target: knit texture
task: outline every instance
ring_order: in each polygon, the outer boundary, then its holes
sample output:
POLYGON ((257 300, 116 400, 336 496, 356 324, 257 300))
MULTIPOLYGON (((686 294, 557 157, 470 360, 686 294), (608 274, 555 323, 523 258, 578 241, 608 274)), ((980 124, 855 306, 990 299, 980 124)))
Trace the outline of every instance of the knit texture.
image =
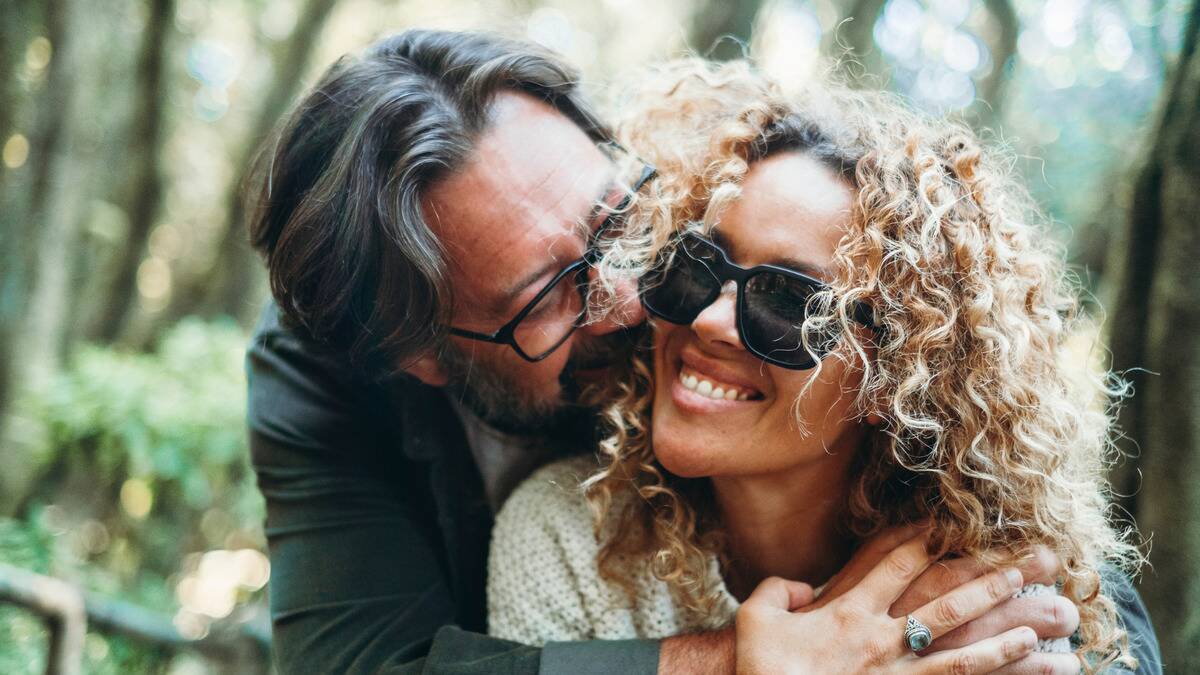
MULTIPOLYGON (((593 529, 592 518, 579 483, 598 468, 594 458, 580 457, 552 463, 538 470, 516 489, 497 515, 490 552, 487 589, 489 634, 538 647, 546 642, 603 639, 657 638, 719 628, 731 624, 739 604, 722 581, 716 557, 711 558, 709 568, 713 587, 720 596, 713 616, 697 617, 677 604, 667 584, 651 575, 649 558, 618 561, 619 569, 632 583, 632 599, 621 587, 601 579, 597 559, 600 546, 593 529)), ((1038 651, 1071 652, 1068 638, 1039 641, 1038 651)), ((1017 596, 1054 595, 1053 587, 1030 583, 1017 596)), ((615 496, 613 508, 623 508, 632 495, 615 496)))

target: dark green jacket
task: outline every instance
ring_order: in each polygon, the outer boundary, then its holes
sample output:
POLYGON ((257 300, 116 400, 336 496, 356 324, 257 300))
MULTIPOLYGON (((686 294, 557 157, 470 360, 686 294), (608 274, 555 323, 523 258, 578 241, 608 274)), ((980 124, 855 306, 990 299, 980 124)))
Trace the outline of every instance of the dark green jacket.
POLYGON ((248 349, 249 417, 251 456, 267 506, 266 531, 272 568, 269 590, 276 662, 281 673, 573 673, 600 672, 655 673, 658 659, 658 641, 557 643, 540 650, 486 636, 485 575, 492 516, 485 500, 481 480, 457 417, 440 391, 405 377, 381 385, 359 378, 342 359, 320 353, 280 326, 274 304, 266 311, 248 349))
MULTIPOLYGON (((659 642, 646 640, 554 643, 541 650, 486 636, 485 577, 492 516, 486 504, 480 476, 457 418, 441 392, 405 377, 381 384, 362 380, 342 359, 318 352, 281 326, 273 303, 265 312, 248 351, 250 445, 253 463, 267 506, 266 527, 272 570, 269 589, 276 663, 282 674, 371 673, 655 673, 659 642)), ((1141 601, 1125 577, 1116 577, 1117 598, 1143 664, 1158 664, 1158 645, 1141 601)), ((1138 672, 1161 673, 1161 668, 1149 667, 1138 672)))

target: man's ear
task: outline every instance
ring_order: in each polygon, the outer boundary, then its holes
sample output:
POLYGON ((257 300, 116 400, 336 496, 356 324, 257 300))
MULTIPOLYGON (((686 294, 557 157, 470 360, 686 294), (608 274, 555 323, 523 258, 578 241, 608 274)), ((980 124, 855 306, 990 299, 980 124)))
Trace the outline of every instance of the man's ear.
POLYGON ((445 370, 432 354, 426 354, 408 363, 402 370, 406 373, 416 378, 428 386, 440 387, 446 385, 448 381, 448 376, 445 370))

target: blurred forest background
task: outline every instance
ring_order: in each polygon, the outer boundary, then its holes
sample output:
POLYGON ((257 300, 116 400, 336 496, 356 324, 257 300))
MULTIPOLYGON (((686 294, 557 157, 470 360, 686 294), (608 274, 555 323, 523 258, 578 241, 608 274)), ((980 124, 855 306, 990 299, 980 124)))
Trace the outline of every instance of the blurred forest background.
POLYGON ((124 673, 264 672, 268 669, 263 510, 246 457, 242 350, 267 293, 261 265, 246 246, 238 190, 249 158, 302 89, 342 53, 358 50, 380 35, 415 26, 493 29, 545 43, 582 67, 592 93, 603 100, 641 65, 691 49, 722 59, 742 55, 741 39, 766 70, 786 83, 801 81, 825 57, 855 56, 847 75, 869 86, 882 84, 909 95, 920 107, 958 115, 1016 152, 1017 167, 1057 224, 1104 328, 1081 342, 1104 364, 1126 372, 1138 390, 1121 417, 1132 459, 1113 469, 1123 508, 1137 518, 1155 566, 1140 581, 1172 672, 1200 672, 1200 480, 1200 302, 1200 230, 1200 73, 1198 0, 663 0, 509 0, 2 0, 0 24, 0 248, 0 672, 124 673))

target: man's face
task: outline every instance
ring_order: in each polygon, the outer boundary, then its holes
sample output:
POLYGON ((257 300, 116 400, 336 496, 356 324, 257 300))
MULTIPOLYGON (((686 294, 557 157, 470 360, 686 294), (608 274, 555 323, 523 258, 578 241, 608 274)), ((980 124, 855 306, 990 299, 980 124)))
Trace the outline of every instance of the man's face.
MULTIPOLYGON (((560 271, 586 251, 588 236, 605 218, 594 206, 614 191, 616 175, 613 163, 577 125, 552 107, 525 94, 502 92, 493 101, 490 122, 465 166, 429 188, 424 205, 425 217, 445 248, 454 296, 453 327, 489 334, 513 318, 560 271)), ((574 401, 575 373, 592 368, 611 352, 618 325, 610 321, 585 325, 550 355, 537 363, 524 360, 508 346, 452 337, 438 360, 448 388, 485 420, 507 428, 534 429, 544 424, 574 401)), ((640 306, 623 297, 623 306, 634 310, 623 315, 623 324, 641 321, 640 306)))

